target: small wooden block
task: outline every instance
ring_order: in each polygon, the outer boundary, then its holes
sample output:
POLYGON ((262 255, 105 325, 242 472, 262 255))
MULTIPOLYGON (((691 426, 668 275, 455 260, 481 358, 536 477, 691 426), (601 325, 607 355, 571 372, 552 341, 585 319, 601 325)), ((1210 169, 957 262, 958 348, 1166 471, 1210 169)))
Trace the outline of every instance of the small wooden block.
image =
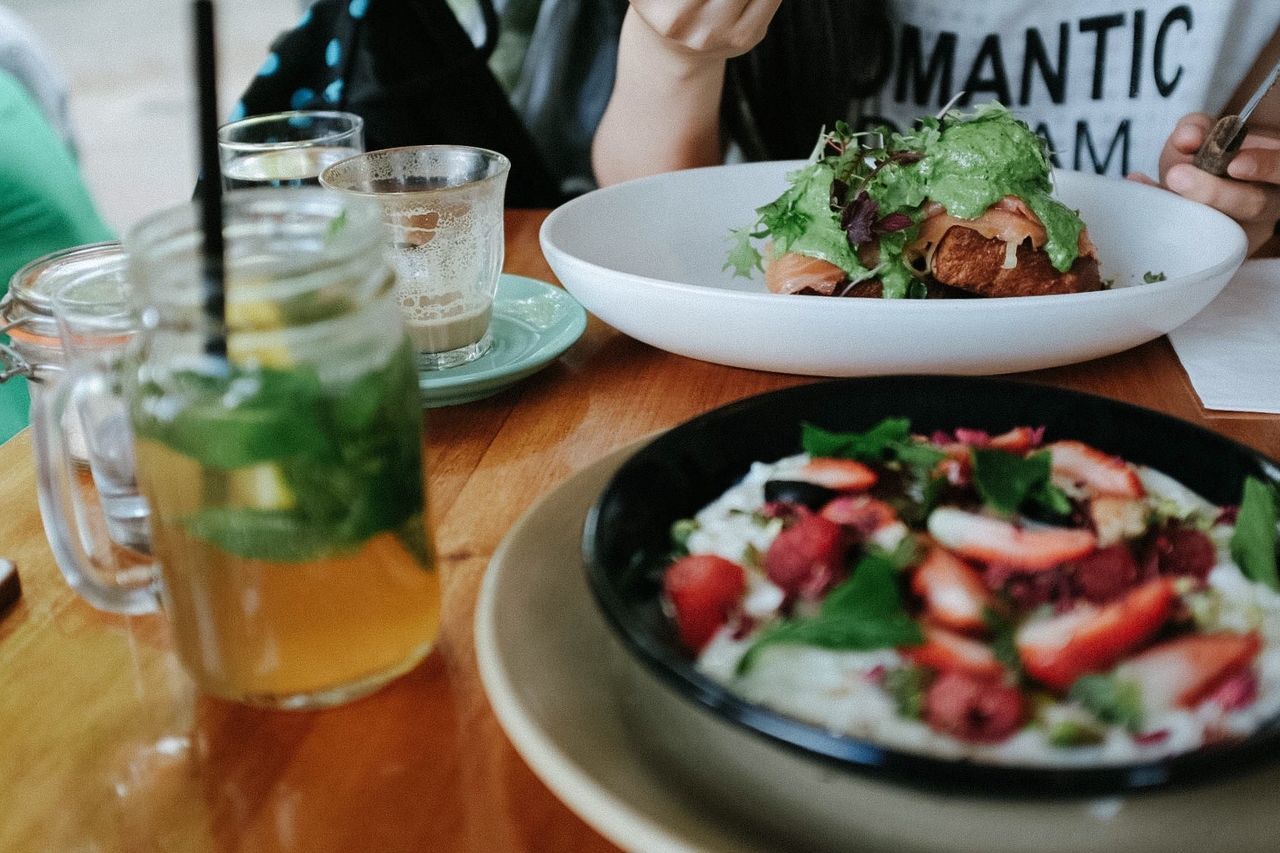
POLYGON ((16 566, 13 562, 6 560, 0 560, 0 614, 2 614, 21 597, 21 586, 16 566))
POLYGON ((1239 149, 1245 135, 1244 126, 1237 115, 1223 116, 1217 121, 1193 159, 1193 165, 1205 171, 1218 176, 1226 176, 1229 163, 1239 149))

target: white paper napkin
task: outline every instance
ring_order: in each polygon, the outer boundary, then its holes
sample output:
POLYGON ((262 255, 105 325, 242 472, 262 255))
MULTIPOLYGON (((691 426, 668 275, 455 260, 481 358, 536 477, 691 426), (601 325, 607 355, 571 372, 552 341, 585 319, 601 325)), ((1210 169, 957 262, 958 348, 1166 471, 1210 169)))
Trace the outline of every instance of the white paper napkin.
POLYGON ((1280 413, 1280 259, 1247 261, 1222 292, 1206 309, 1168 336, 1189 377, 1195 391, 1206 408, 1227 411, 1280 413))

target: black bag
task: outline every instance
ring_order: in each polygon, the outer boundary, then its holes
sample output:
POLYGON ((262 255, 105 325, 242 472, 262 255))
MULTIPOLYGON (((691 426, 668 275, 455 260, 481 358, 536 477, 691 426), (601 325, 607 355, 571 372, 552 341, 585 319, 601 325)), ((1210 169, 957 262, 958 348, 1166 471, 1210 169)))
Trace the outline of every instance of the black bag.
POLYGON ((265 63, 235 108, 235 117, 299 109, 340 109, 360 115, 365 121, 365 143, 368 150, 420 144, 463 144, 492 149, 505 154, 512 162, 505 203, 510 207, 551 207, 564 200, 524 126, 486 64, 484 52, 475 47, 444 0, 317 0, 295 28, 277 38, 265 63))

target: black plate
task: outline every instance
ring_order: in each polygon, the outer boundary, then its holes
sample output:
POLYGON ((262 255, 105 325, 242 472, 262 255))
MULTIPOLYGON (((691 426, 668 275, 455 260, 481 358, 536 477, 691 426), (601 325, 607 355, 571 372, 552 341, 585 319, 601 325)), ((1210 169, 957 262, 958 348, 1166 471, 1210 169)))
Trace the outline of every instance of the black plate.
POLYGON ((667 432, 639 451, 616 473, 588 516, 583 538, 590 586, 608 621, 629 651, 671 688, 709 713, 819 760, 902 783, 957 792, 1023 796, 1099 795, 1204 781, 1274 756, 1280 746, 1280 717, 1272 719, 1251 736, 1147 763, 1069 769, 998 765, 922 756, 833 733, 742 700, 696 670, 659 604, 660 568, 670 548, 669 531, 673 521, 693 515, 744 476, 753 461, 771 461, 800 452, 800 425, 804 420, 832 430, 866 430, 887 416, 908 416, 917 434, 968 426, 995 434, 1020 425, 1046 426, 1046 440, 1072 438, 1165 472, 1216 504, 1237 504, 1247 474, 1280 483, 1280 465, 1242 445, 1200 427, 1154 411, 1082 393, 999 379, 925 376, 841 380, 807 385, 753 397, 709 412, 667 432))

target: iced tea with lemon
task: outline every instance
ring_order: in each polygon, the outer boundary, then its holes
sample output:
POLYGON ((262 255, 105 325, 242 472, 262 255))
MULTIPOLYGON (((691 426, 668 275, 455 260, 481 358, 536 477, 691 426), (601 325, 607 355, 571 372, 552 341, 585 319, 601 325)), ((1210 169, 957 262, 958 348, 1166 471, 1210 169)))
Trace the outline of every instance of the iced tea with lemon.
POLYGON ((289 704, 289 697, 306 696, 310 705, 364 691, 417 662, 430 647, 437 630, 440 592, 424 525, 420 424, 414 356, 407 344, 394 351, 388 361, 338 387, 324 387, 312 367, 231 369, 226 376, 174 374, 163 398, 141 398, 135 412, 139 481, 152 507, 152 548, 162 566, 164 598, 181 658, 205 691, 259 704, 289 704), (177 406, 169 420, 154 417, 156 407, 177 406))
POLYGON ((337 703, 371 691, 420 661, 433 645, 439 625, 440 590, 425 519, 421 410, 415 357, 394 299, 394 276, 382 253, 377 209, 353 207, 323 191, 282 190, 271 193, 230 194, 233 219, 228 231, 225 325, 211 327, 189 272, 180 269, 189 244, 160 231, 137 254, 139 279, 148 287, 155 314, 128 391, 135 438, 138 482, 151 507, 151 548, 159 567, 161 594, 179 656, 203 691, 250 704, 278 707, 313 707, 337 703), (212 328, 226 350, 209 346, 212 328), (184 291, 165 286, 171 276, 184 291))

